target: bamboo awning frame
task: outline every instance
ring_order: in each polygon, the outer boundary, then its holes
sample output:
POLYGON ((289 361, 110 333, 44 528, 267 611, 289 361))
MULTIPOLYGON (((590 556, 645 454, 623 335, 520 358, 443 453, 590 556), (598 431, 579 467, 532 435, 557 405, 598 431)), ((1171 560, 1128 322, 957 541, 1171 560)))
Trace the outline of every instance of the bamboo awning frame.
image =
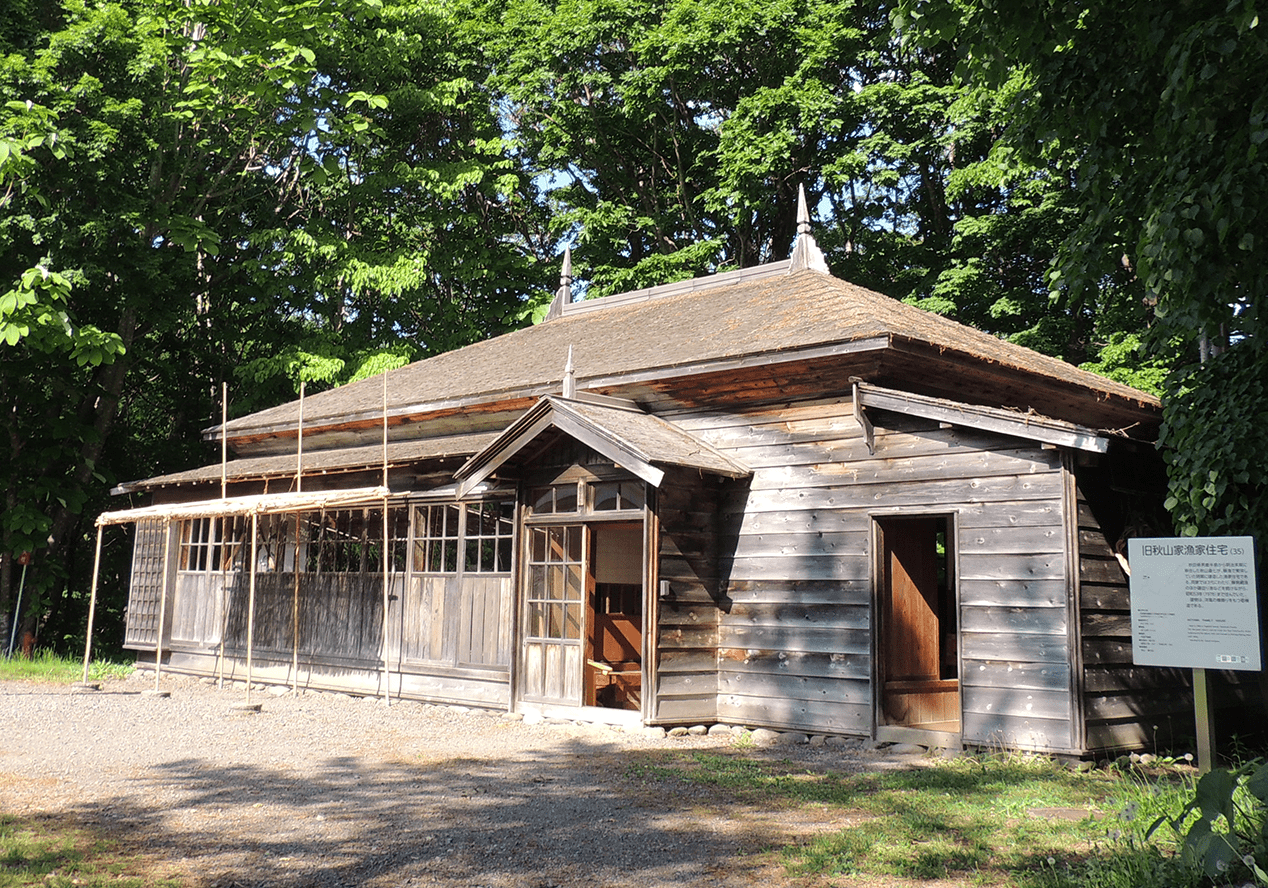
POLYGON ((301 491, 219 498, 192 502, 155 505, 102 513, 95 523, 100 526, 130 523, 146 520, 183 520, 206 517, 231 517, 272 514, 284 514, 376 504, 391 496, 391 491, 385 486, 318 491, 301 491))
MULTIPOLYGON (((318 491, 302 491, 302 467, 304 386, 301 381, 299 423, 297 429, 297 461, 294 491, 233 497, 227 496, 227 384, 222 385, 222 447, 221 496, 217 499, 155 505, 101 513, 96 520, 97 536, 83 666, 82 685, 87 687, 90 663, 103 533, 106 526, 134 523, 147 520, 160 520, 167 528, 174 521, 208 517, 214 518, 247 516, 251 517, 251 561, 249 569, 249 589, 245 708, 251 709, 252 666, 259 515, 295 514, 297 518, 303 512, 383 504, 383 662, 382 666, 384 703, 390 705, 389 618, 390 583, 388 506, 392 497, 388 484, 388 453, 387 373, 383 374, 382 480, 380 486, 318 491)), ((155 693, 159 692, 162 663, 162 641, 167 593, 165 587, 160 597, 160 612, 156 640, 155 675, 155 693)), ((170 564, 171 532, 165 534, 163 576, 167 576, 170 564)), ((298 634, 296 630, 292 677, 294 690, 298 691, 298 634)), ((294 607, 297 630, 299 585, 297 570, 294 607)), ((223 669, 223 636, 220 658, 223 669)))

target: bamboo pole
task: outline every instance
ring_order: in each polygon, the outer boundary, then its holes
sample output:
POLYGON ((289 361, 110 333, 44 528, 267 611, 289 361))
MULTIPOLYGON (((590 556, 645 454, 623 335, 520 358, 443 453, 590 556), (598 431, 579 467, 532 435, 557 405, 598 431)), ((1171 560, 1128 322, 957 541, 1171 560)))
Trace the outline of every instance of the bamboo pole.
MULTIPOLYGON (((229 604, 226 586, 229 560, 225 557, 227 552, 226 543, 225 525, 229 518, 219 518, 219 530, 221 541, 220 587, 219 594, 221 603, 220 640, 217 649, 217 661, 216 668, 218 689, 223 689, 225 641, 228 626, 229 604)), ((222 385, 221 467, 221 499, 227 499, 227 411, 228 389, 227 380, 222 385)))
POLYGON ((296 477, 296 492, 302 492, 302 448, 303 432, 304 410, 305 384, 302 379, 300 383, 299 402, 299 411, 297 427, 297 454, 296 477))
POLYGON ((227 401, 228 393, 227 382, 222 382, 222 418, 221 441, 221 499, 227 498, 227 401))
POLYGON ((234 520, 226 516, 219 519, 220 548, 220 576, 219 597, 221 604, 221 615, 219 631, 220 640, 217 649, 216 673, 217 677, 217 688, 223 690, 224 668, 225 638, 227 634, 229 614, 229 596, 227 587, 228 567, 232 563, 233 555, 229 547, 229 539, 225 529, 230 520, 234 520))
POLYGON ((258 547, 258 513, 253 512, 251 526, 251 559, 249 579, 248 619, 247 636, 246 706, 251 707, 251 690, 253 674, 253 644, 254 616, 258 547))
POLYGON ((293 611, 293 651, 292 674, 292 689, 294 694, 298 696, 298 664, 299 642, 299 604, 300 582, 300 545, 301 523, 302 513, 297 511, 295 525, 295 555, 294 566, 293 611))
MULTIPOLYGON (((389 577, 389 540, 388 498, 385 493, 382 510, 383 600, 383 631, 382 638, 384 699, 385 705, 390 706, 389 615, 390 594, 389 577)), ((383 372, 382 395, 383 424, 382 433, 382 453, 383 457, 382 482, 385 492, 388 487, 388 445, 387 370, 383 372)))
POLYGON ((87 685, 88 680, 91 649, 99 575, 99 569, 102 547, 103 527, 99 525, 97 529, 97 536, 90 599, 90 607, 88 615, 82 680, 82 684, 87 685))

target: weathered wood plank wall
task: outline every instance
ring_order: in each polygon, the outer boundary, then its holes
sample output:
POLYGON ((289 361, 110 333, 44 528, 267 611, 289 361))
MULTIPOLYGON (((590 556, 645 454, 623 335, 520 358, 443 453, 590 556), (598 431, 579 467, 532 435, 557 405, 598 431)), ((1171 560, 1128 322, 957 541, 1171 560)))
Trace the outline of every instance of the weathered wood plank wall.
MULTIPOLYGON (((1083 666, 1082 697, 1088 751, 1169 748, 1175 739, 1193 736, 1192 693, 1187 670, 1134 665, 1132 654, 1129 578, 1115 556, 1115 544, 1133 519, 1129 496, 1137 500, 1149 514, 1147 497, 1122 489, 1131 486, 1130 479, 1119 478, 1108 468, 1116 453, 1096 466, 1076 465, 1078 522, 1081 646, 1083 666)), ((1134 527, 1128 533, 1160 533, 1156 527, 1134 527)))
POLYGON ((780 405, 741 412, 694 412, 667 417, 755 470, 749 485, 729 484, 722 505, 720 564, 725 594, 718 617, 719 719, 744 724, 868 735, 872 729, 872 514, 956 514, 965 741, 980 743, 1004 742, 1037 748, 1069 749, 1071 740, 1072 694, 1068 656, 1069 603, 1062 510, 1063 476, 1059 454, 1016 439, 953 428, 894 414, 876 414, 875 455, 869 453, 848 398, 792 406, 780 405))
POLYGON ((673 722, 693 721, 710 722, 717 718, 717 682, 719 591, 717 572, 717 540, 720 498, 718 480, 680 469, 670 469, 657 494, 656 505, 659 521, 659 581, 669 583, 670 595, 660 601, 657 642, 658 660, 654 674, 657 682, 653 720, 673 722))

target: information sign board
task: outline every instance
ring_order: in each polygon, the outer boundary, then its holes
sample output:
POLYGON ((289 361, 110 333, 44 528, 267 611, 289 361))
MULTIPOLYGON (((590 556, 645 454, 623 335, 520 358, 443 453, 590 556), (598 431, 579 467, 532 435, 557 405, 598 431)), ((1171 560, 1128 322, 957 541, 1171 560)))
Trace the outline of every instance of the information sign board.
POLYGON ((1128 540, 1133 656, 1135 664, 1202 669, 1260 671, 1262 662, 1253 537, 1192 537, 1188 538, 1141 538, 1128 540))

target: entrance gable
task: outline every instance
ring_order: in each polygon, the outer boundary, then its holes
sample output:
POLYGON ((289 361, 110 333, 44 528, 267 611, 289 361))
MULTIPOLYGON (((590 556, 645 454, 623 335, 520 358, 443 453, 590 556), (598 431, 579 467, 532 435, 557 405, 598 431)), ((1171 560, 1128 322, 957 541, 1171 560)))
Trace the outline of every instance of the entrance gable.
POLYGON ((539 401, 483 450, 475 455, 455 473, 461 497, 490 476, 549 429, 557 429, 590 448, 654 487, 659 487, 664 477, 664 466, 683 466, 726 477, 746 477, 751 473, 747 468, 671 423, 633 408, 548 396, 539 401))

